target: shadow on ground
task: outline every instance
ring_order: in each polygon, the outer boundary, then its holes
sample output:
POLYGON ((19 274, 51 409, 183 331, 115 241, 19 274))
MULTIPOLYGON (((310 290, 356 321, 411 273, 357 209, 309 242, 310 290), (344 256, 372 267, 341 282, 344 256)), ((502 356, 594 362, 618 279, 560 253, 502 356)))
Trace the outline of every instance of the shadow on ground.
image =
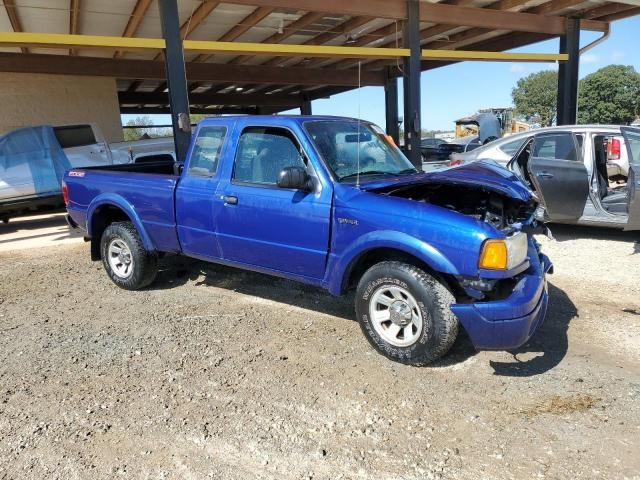
POLYGON ((48 228, 62 226, 66 226, 65 216, 58 212, 54 211, 50 213, 37 213, 32 216, 29 216, 13 218, 7 223, 0 223, 0 234, 15 233, 19 231, 23 231, 38 230, 44 228, 48 228))
MULTIPOLYGON (((177 287, 191 281, 196 281, 195 285, 222 288, 243 294, 290 305, 349 320, 355 321, 353 294, 341 297, 334 297, 322 289, 275 277, 225 266, 211 264, 179 256, 165 258, 161 263, 161 270, 158 278, 150 288, 157 290, 177 287)), ((514 362, 490 362, 496 375, 525 377, 541 374, 555 367, 566 355, 568 348, 567 332, 570 321, 578 315, 576 307, 563 290, 549 284, 550 297, 546 320, 531 340, 522 347, 511 352, 514 357, 514 362), (530 353, 539 354, 525 360, 518 359, 523 356, 530 357, 530 353)), ((466 333, 462 330, 450 352, 442 359, 434 363, 432 367, 448 367, 465 361, 477 353, 466 333)))
POLYGON ((353 296, 335 297, 331 295, 323 289, 272 276, 217 264, 213 264, 178 256, 164 258, 160 265, 160 273, 158 278, 150 288, 155 290, 173 288, 185 284, 190 281, 196 281, 195 286, 222 288, 243 294, 290 305, 350 320, 355 321, 353 296))
POLYGON ((503 362, 491 361, 490 364, 494 370, 495 375, 517 377, 528 377, 545 373, 558 365, 566 355, 568 350, 568 330, 569 324, 573 318, 578 317, 578 312, 576 306, 564 291, 549 283, 549 303, 545 321, 530 341, 521 347, 510 352, 514 357, 514 362, 503 362))
POLYGON ((81 230, 73 230, 66 223, 64 215, 58 214, 47 215, 39 214, 32 217, 23 217, 12 220, 9 224, 0 223, 0 244, 5 245, 14 246, 17 250, 24 246, 22 242, 32 242, 38 240, 46 240, 46 242, 40 242, 41 247, 46 245, 48 241, 52 246, 55 242, 75 238, 82 238, 83 234, 81 230))

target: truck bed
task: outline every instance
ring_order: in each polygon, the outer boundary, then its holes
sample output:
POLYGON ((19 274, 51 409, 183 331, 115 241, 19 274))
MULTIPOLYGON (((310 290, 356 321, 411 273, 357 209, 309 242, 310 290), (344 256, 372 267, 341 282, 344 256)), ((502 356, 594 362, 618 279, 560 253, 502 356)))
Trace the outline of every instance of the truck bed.
POLYGON ((131 218, 137 216, 148 236, 146 243, 161 251, 171 252, 180 250, 176 231, 174 201, 174 191, 179 177, 174 173, 173 162, 160 161, 129 164, 73 169, 65 178, 70 200, 67 209, 74 222, 91 232, 92 226, 86 224, 86 218, 98 209, 108 208, 113 205, 128 205, 131 210, 131 218))
POLYGON ((92 171, 104 171, 155 174, 176 176, 174 169, 174 161, 165 161, 166 155, 157 155, 158 159, 154 159, 151 157, 145 157, 144 162, 111 165, 92 167, 87 167, 75 170, 92 171))

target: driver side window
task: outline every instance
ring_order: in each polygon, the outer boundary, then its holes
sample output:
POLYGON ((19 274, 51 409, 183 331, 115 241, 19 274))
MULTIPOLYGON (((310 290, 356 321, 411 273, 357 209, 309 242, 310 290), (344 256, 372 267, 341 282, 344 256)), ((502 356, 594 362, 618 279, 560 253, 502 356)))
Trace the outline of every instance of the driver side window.
POLYGON ((305 163, 298 142, 290 131, 282 128, 264 127, 249 127, 244 129, 239 138, 233 176, 233 182, 276 186, 280 172, 285 168, 297 166, 305 168, 305 163))

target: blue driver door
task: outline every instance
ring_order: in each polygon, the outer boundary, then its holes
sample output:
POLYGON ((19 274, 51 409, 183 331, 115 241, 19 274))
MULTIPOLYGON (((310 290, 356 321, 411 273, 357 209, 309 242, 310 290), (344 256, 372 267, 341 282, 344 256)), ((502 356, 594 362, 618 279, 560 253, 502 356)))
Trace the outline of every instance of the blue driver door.
POLYGON ((218 235, 224 260, 316 279, 323 279, 328 249, 330 230, 331 189, 327 186, 322 187, 316 177, 311 191, 279 188, 276 183, 283 168, 295 166, 305 168, 310 176, 315 176, 314 171, 295 136, 289 129, 275 127, 247 127, 240 133, 231 181, 219 188, 217 200, 222 203, 218 219, 218 235))
POLYGON ((178 235, 183 252, 192 256, 210 258, 221 258, 220 250, 215 233, 214 203, 216 190, 218 183, 218 167, 227 135, 227 127, 220 125, 207 125, 200 128, 195 138, 188 165, 179 182, 176 191, 176 215, 178 235))

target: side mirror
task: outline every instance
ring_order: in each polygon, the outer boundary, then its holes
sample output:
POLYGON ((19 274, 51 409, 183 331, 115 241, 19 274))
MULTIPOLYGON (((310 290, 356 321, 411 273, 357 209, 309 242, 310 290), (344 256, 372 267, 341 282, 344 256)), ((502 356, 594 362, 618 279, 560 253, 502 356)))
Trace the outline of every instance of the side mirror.
POLYGON ((184 169, 184 163, 180 162, 174 162, 173 165, 173 172, 175 176, 181 176, 184 169))
POLYGON ((312 182, 310 177, 304 168, 297 166, 283 168, 279 174, 277 184, 279 188, 295 189, 300 190, 308 191, 312 189, 312 182))

